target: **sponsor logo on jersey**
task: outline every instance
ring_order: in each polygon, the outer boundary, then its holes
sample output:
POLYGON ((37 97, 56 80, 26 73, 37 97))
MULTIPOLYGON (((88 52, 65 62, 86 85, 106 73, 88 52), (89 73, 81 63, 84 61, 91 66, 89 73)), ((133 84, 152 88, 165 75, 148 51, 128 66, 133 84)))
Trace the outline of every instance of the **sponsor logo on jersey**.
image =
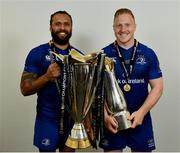
POLYGON ((136 60, 136 64, 138 64, 142 65, 146 64, 146 60, 144 56, 145 55, 138 55, 136 60))
POLYGON ((150 139, 146 142, 148 143, 148 147, 150 148, 155 146, 154 139, 150 139))
POLYGON ((49 55, 46 55, 45 58, 46 61, 51 61, 51 59, 49 55))
POLYGON ((41 143, 45 146, 49 146, 50 144, 50 139, 44 138, 46 139, 43 139, 41 143))

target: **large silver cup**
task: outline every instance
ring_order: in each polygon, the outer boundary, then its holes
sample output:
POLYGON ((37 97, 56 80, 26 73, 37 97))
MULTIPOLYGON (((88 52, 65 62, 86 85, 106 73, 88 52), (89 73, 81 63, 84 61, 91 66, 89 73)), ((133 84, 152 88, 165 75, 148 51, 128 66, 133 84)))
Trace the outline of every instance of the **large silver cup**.
POLYGON ((66 72, 67 84, 67 90, 69 102, 65 106, 68 107, 69 112, 71 116, 75 122, 72 129, 70 134, 65 144, 67 146, 71 148, 77 149, 78 148, 86 148, 90 146, 91 145, 84 127, 83 122, 90 108, 96 97, 96 92, 99 84, 101 80, 101 73, 103 69, 104 59, 105 59, 105 55, 100 53, 100 52, 89 54, 85 56, 74 50, 71 50, 69 54, 64 56, 63 55, 52 52, 55 56, 57 58, 64 63, 65 68, 67 73, 66 72))
POLYGON ((114 70, 114 62, 111 60, 107 58, 106 57, 105 68, 106 66, 104 77, 105 84, 106 98, 106 103, 105 105, 108 112, 110 114, 113 116, 114 116, 118 123, 118 130, 122 130, 130 128, 131 124, 131 121, 127 119, 130 115, 129 110, 128 112, 126 101, 123 94, 122 90, 121 90, 115 77, 114 70))
POLYGON ((71 101, 72 101, 71 115, 75 122, 75 123, 68 138, 66 142, 66 146, 73 148, 86 148, 90 146, 90 143, 87 136, 83 123, 82 123, 88 112, 94 98, 93 91, 93 82, 94 78, 95 66, 94 64, 86 63, 74 63, 71 68, 72 68, 72 74, 70 80, 68 80, 70 83, 68 87, 68 93, 72 93, 68 95, 70 100, 71 101))
POLYGON ((90 146, 91 145, 87 136, 87 134, 84 127, 83 122, 91 106, 94 101, 96 96, 96 92, 101 79, 101 75, 102 69, 104 62, 105 55, 103 54, 98 53, 94 53, 84 56, 81 55, 76 52, 72 51, 70 54, 74 61, 75 60, 80 62, 75 62, 71 64, 70 64, 69 68, 68 77, 68 94, 69 100, 71 104, 70 113, 75 122, 75 123, 67 140, 65 144, 69 147, 74 148, 86 148, 90 146))

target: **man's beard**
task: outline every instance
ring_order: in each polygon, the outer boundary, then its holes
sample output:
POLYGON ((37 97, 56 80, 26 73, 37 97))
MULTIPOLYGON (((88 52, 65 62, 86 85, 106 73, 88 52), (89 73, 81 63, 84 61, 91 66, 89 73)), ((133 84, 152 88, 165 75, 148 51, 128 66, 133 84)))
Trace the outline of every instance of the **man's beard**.
POLYGON ((68 33, 67 31, 63 31, 53 32, 52 30, 51 35, 54 42, 60 45, 65 45, 69 43, 69 39, 71 38, 72 32, 68 33), (67 34, 64 38, 60 38, 58 35, 58 33, 60 33, 61 32, 65 32, 67 34))

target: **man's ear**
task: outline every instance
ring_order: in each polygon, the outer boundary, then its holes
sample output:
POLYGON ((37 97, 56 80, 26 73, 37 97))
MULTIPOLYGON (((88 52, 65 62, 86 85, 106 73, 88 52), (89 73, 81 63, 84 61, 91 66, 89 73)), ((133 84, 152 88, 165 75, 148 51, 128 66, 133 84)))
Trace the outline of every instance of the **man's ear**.
POLYGON ((50 25, 49 30, 51 33, 52 31, 52 29, 50 25))
POLYGON ((136 32, 137 25, 135 22, 135 30, 136 32))

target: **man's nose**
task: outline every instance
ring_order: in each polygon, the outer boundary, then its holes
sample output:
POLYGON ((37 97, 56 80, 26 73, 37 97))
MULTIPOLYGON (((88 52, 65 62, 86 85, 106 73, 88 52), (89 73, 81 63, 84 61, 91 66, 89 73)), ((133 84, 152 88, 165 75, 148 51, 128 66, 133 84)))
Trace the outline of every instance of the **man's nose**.
POLYGON ((63 24, 61 24, 60 27, 60 29, 64 30, 65 29, 65 25, 63 24))
POLYGON ((126 31, 126 26, 124 25, 123 24, 121 30, 122 32, 126 31))

